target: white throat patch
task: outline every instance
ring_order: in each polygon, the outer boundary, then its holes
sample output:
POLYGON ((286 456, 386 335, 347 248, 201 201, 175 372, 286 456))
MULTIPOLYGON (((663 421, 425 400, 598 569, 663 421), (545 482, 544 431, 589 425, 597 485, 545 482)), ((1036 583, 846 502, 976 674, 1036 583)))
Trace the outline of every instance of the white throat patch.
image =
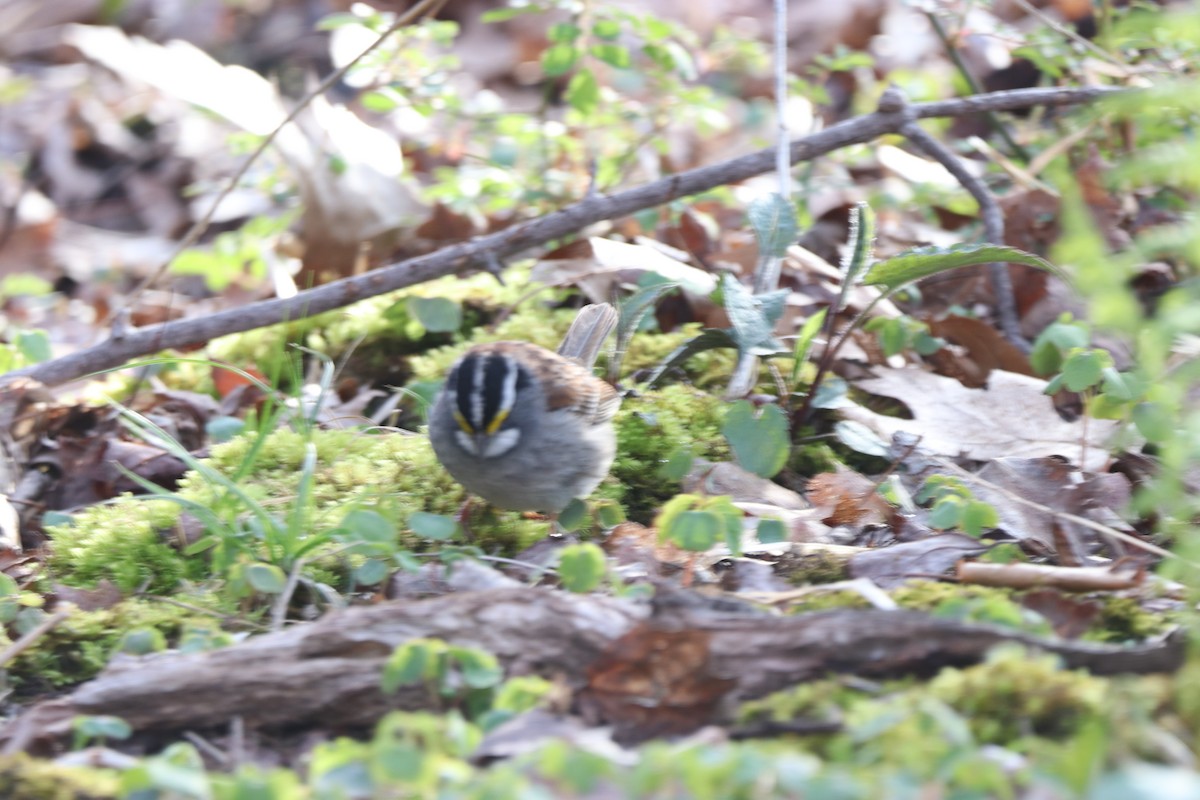
POLYGON ((493 435, 472 436, 461 430, 455 431, 455 436, 458 443, 467 453, 479 458, 492 458, 497 457, 511 450, 519 442, 520 432, 515 428, 508 428, 499 431, 493 435))

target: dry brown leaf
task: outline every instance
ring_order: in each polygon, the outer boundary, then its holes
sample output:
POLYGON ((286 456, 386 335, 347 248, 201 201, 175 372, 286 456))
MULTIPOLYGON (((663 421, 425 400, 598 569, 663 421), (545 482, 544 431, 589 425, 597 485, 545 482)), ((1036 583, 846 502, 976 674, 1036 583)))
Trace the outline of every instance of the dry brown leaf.
POLYGON ((887 442, 898 431, 921 437, 921 449, 952 458, 962 456, 982 462, 1004 457, 1038 457, 1056 455, 1078 460, 1082 444, 1086 443, 1084 469, 1101 469, 1109 459, 1104 445, 1117 424, 1111 421, 1090 419, 1087 425, 1062 420, 1054 410, 1051 399, 1042 393, 1046 383, 1038 379, 1001 370, 992 371, 987 389, 968 389, 956 380, 917 369, 877 370, 877 377, 858 381, 856 385, 865 391, 903 401, 915 418, 905 419, 878 414, 858 405, 839 409, 844 418, 863 423, 887 442))
POLYGON ((889 523, 895 510, 877 492, 877 485, 869 479, 854 471, 840 465, 836 472, 816 475, 809 482, 807 488, 808 499, 813 505, 826 512, 823 523, 834 525, 889 523))
POLYGON ((111 608, 123 600, 124 596, 120 589, 108 579, 101 579, 93 589, 85 589, 69 586, 59 583, 53 584, 53 592, 58 602, 69 602, 84 611, 93 611, 111 608))
POLYGON ((963 382, 972 388, 980 388, 986 384, 987 376, 996 369, 1027 375, 1034 375, 1028 357, 1022 351, 1011 343, 994 327, 978 319, 956 315, 950 315, 943 318, 927 320, 931 333, 965 349, 967 357, 978 370, 979 380, 973 383, 963 382))
POLYGON ((642 564, 653 574, 659 574, 663 565, 683 566, 693 554, 687 554, 669 541, 660 541, 657 530, 635 522, 628 521, 618 525, 603 542, 602 547, 619 565, 642 564))
POLYGON ((591 237, 550 253, 535 264, 531 272, 531 280, 552 285, 577 285, 593 302, 608 302, 615 294, 615 287, 624 281, 634 282, 639 275, 650 272, 680 284, 688 295, 704 298, 716 288, 716 277, 683 262, 687 255, 659 245, 652 246, 647 242, 632 244, 599 237, 591 237))
POLYGON ((802 510, 810 508, 810 504, 798 493, 748 471, 733 462, 714 463, 700 458, 694 460, 692 467, 682 480, 683 492, 713 495, 729 495, 735 503, 753 503, 772 506, 789 510, 802 510))
POLYGON ((963 478, 977 499, 991 504, 997 509, 1000 519, 999 527, 1014 538, 1035 541, 1048 550, 1058 552, 1062 558, 1084 559, 1084 542, 1089 541, 1095 533, 1070 520, 1057 517, 1054 512, 1062 512, 1095 519, 1105 524, 1122 524, 1114 510, 1125 507, 1131 496, 1130 484, 1124 475, 1107 473, 1085 477, 1069 464, 1058 458, 1000 458, 986 465, 975 474, 980 480, 976 482, 963 478), (1015 502, 1010 498, 1014 495, 1050 510, 1015 502))
POLYGON ((1080 636, 1089 629, 1102 610, 1102 604, 1095 600, 1082 600, 1070 597, 1054 589, 1048 588, 1026 592, 1021 598, 1022 605, 1038 613, 1051 624, 1056 634, 1063 638, 1072 639, 1080 636))
POLYGON ((987 550, 988 546, 969 536, 953 533, 945 533, 910 542, 885 547, 863 550, 851 556, 848 563, 848 573, 853 578, 867 578, 882 588, 891 588, 899 585, 911 578, 931 578, 950 572, 961 559, 977 555, 987 550))

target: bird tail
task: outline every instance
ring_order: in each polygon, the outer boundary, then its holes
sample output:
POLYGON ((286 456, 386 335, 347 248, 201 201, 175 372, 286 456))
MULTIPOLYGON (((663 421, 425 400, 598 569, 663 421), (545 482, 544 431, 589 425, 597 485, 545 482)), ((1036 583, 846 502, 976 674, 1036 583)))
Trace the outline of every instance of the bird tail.
POLYGON ((605 343, 618 321, 618 313, 612 305, 607 303, 599 303, 586 306, 581 309, 570 327, 558 349, 558 353, 589 368, 593 366, 605 343))

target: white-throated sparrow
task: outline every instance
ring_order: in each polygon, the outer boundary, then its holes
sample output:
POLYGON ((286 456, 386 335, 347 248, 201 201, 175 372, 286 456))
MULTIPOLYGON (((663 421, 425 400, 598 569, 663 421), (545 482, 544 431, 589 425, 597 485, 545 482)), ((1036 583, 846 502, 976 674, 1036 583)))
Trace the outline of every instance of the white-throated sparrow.
POLYGON ((609 303, 585 306, 577 316, 556 353, 524 341, 504 341, 472 346, 453 366, 429 416, 428 431, 438 461, 469 491, 495 506, 513 510, 537 510, 557 515, 572 499, 588 497, 609 471, 616 449, 612 421, 621 401, 616 388, 592 373, 591 367, 617 320, 617 312, 609 303))

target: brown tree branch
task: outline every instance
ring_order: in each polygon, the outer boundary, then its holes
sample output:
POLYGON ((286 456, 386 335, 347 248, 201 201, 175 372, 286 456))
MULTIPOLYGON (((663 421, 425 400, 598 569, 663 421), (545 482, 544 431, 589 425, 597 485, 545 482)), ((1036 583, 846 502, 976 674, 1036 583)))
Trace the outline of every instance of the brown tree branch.
MULTIPOLYGON (((591 197, 540 218, 431 253, 307 290, 289 298, 263 301, 201 317, 174 321, 126 332, 69 355, 0 376, 0 382, 23 375, 51 386, 121 365, 134 358, 162 350, 201 344, 214 338, 322 313, 362 300, 447 275, 484 270, 487 264, 511 257, 604 220, 617 218, 767 172, 774 168, 775 152, 770 149, 711 165, 694 169, 611 195, 591 197)), ((790 150, 791 163, 803 162, 847 146, 867 142, 883 134, 899 132, 910 120, 1041 106, 1061 106, 1083 103, 1123 90, 1104 87, 1016 90, 908 106, 902 111, 878 111, 833 125, 825 130, 793 141, 790 150)))
MULTIPOLYGON (((986 240, 996 244, 1004 244, 1005 224, 1003 213, 996 198, 983 181, 968 170, 959 158, 942 143, 914 122, 910 121, 900 128, 900 133, 929 156, 945 167, 979 204, 986 240)), ((1009 341, 1028 354, 1031 347, 1022 335, 1008 266, 1002 263, 990 263, 988 267, 1000 329, 1009 341)), ((898 88, 890 87, 880 102, 880 109, 902 111, 907 105, 906 98, 898 88)))

